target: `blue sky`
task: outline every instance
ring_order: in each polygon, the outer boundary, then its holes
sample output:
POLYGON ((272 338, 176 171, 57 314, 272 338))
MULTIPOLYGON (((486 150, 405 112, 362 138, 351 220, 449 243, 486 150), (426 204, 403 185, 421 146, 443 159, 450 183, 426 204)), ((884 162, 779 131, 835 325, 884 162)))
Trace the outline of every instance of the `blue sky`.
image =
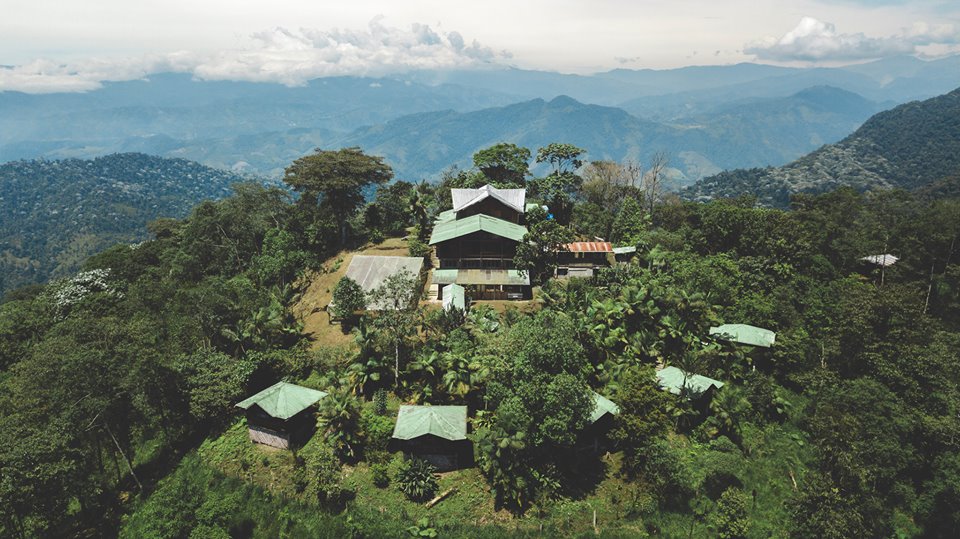
POLYGON ((91 89, 101 80, 125 80, 158 71, 185 71, 206 79, 262 80, 293 84, 324 75, 377 75, 413 69, 480 68, 501 65, 575 73, 590 73, 616 68, 661 68, 756 61, 786 65, 837 65, 904 53, 932 57, 960 51, 960 2, 876 0, 733 0, 676 0, 672 2, 637 0, 493 0, 477 1, 393 0, 229 0, 77 0, 0 0, 0 65, 15 66, 0 70, 0 89, 43 91, 91 89))

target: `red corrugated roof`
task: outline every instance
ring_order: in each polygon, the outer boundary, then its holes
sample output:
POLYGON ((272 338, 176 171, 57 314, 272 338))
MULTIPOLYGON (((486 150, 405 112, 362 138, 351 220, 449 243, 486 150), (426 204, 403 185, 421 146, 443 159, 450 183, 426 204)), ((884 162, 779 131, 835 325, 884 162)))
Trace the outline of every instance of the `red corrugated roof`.
POLYGON ((590 252, 605 253, 614 251, 610 242, 573 242, 575 243, 570 243, 565 246, 568 251, 575 252, 590 252))

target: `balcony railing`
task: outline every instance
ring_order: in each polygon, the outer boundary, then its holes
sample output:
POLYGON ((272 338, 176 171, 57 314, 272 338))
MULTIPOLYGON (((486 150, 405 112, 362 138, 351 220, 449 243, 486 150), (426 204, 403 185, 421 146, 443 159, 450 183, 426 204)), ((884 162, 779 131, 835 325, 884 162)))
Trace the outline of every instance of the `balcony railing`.
POLYGON ((515 269, 515 265, 512 258, 499 258, 486 257, 482 258, 440 258, 440 269, 515 269))

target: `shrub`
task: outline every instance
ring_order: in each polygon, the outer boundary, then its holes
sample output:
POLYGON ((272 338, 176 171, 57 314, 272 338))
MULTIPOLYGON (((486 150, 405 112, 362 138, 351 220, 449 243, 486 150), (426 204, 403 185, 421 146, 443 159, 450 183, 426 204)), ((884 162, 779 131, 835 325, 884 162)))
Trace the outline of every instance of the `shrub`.
POLYGON ((431 253, 431 247, 426 243, 416 238, 411 238, 408 242, 408 251, 410 257, 428 257, 431 253))
POLYGON ((428 500, 434 496, 438 488, 437 477, 435 474, 435 469, 429 462, 417 458, 413 458, 406 463, 400 470, 396 478, 399 490, 405 494, 407 498, 413 501, 420 502, 428 500))
POLYGON ((372 480, 374 485, 379 488, 384 488, 388 486, 390 482, 389 467, 389 463, 378 463, 371 466, 372 480))
POLYGON ((305 476, 305 490, 309 496, 325 507, 338 508, 346 498, 346 492, 341 486, 341 467, 332 447, 315 436, 298 454, 298 459, 302 459, 304 465, 302 469, 305 476))
POLYGON ((729 488, 723 492, 719 500, 713 524, 717 532, 717 537, 724 539, 742 539, 746 537, 749 527, 749 518, 747 513, 748 499, 746 494, 738 488, 729 488))
POLYGON ((335 287, 332 297, 333 301, 332 311, 334 316, 340 319, 346 319, 352 317, 355 312, 362 310, 366 307, 366 295, 358 283, 352 279, 345 276, 340 279, 335 287))
POLYGON ((378 452, 385 452, 393 431, 394 425, 393 419, 385 416, 379 415, 368 410, 364 410, 361 417, 361 429, 364 433, 365 441, 364 448, 367 453, 378 452))

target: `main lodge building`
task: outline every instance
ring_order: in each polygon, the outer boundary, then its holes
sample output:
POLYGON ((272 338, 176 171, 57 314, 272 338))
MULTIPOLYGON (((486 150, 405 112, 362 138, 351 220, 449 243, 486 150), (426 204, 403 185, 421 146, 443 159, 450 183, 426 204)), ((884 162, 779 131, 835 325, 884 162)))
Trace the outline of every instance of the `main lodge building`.
POLYGON ((458 284, 467 289, 469 296, 475 299, 495 300, 504 299, 531 299, 530 276, 517 270, 513 260, 519 243, 527 233, 524 216, 527 208, 525 189, 500 189, 487 185, 474 189, 451 189, 453 209, 442 212, 437 218, 429 244, 435 247, 433 263, 432 286, 436 287, 439 300, 445 285, 458 284))

